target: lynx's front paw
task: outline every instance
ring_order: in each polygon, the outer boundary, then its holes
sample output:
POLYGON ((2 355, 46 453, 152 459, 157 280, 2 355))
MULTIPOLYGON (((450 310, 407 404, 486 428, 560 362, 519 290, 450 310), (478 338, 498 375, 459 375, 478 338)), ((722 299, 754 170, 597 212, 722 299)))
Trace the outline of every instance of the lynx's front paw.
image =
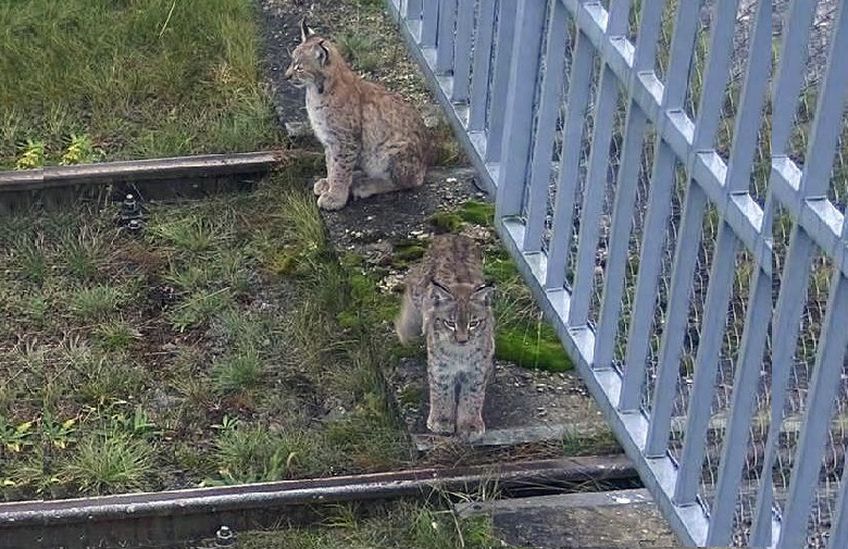
POLYGON ((427 422, 427 426, 430 431, 437 434, 446 435, 454 434, 454 425, 450 418, 446 416, 437 416, 431 413, 428 418, 427 422))
POLYGON ((329 188, 329 184, 326 178, 321 178, 314 183, 313 187, 313 191, 316 196, 320 196, 326 192, 329 188))
POLYGON ((327 190, 319 196, 317 203, 318 207, 325 210, 338 210, 344 207, 348 198, 347 193, 340 192, 331 190, 327 190))
POLYGON ((482 418, 478 418, 459 422, 457 426, 457 434, 464 440, 468 442, 474 442, 479 440, 485 432, 486 428, 482 418))

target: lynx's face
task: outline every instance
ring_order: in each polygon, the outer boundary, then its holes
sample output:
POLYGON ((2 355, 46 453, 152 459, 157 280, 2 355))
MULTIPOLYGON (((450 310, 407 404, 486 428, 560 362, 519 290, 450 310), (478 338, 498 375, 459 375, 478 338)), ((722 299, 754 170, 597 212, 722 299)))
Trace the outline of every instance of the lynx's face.
POLYGON ((301 42, 292 53, 292 61, 285 73, 285 78, 295 86, 301 88, 314 85, 321 89, 324 77, 324 70, 330 58, 330 46, 324 39, 317 36, 306 24, 305 19, 301 23, 301 42))
POLYGON ((490 328, 488 324, 492 322, 491 303, 492 287, 488 285, 477 287, 467 284, 456 284, 449 288, 441 285, 437 282, 433 281, 430 294, 430 303, 432 308, 433 328, 438 338, 459 345, 465 345, 490 328))

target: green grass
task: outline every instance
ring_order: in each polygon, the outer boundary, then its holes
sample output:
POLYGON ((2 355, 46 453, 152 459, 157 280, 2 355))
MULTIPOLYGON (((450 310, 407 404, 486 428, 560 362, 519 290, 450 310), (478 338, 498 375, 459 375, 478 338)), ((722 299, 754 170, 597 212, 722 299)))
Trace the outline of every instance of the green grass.
POLYGON ((141 336, 140 332, 131 325, 124 321, 118 320, 110 320, 101 324, 94 329, 94 338, 101 347, 110 351, 120 351, 129 349, 141 336))
POLYGON ((393 414, 380 369, 395 358, 399 346, 385 343, 387 325, 396 310, 395 296, 378 293, 375 280, 350 263, 340 262, 329 247, 315 201, 302 181, 282 172, 261 183, 256 192, 174 204, 150 204, 147 227, 141 239, 114 230, 114 205, 102 210, 89 204, 53 213, 33 212, 0 219, 0 259, 8 268, 0 271, 0 414, 13 433, 20 425, 29 425, 22 444, 0 456, 0 498, 67 497, 79 494, 166 488, 179 484, 216 484, 381 470, 398 467, 412 459, 404 429, 393 414), (275 260, 284 254, 291 258, 292 268, 283 274, 275 268, 275 260), (93 448, 116 439, 115 452, 97 457, 93 448), (72 434, 55 427, 72 419, 72 434))
POLYGON ((121 433, 108 433, 101 435, 91 435, 79 443, 75 456, 67 466, 66 473, 71 482, 78 486, 82 493, 97 494, 144 489, 149 483, 148 478, 154 466, 154 448, 144 439, 134 439, 121 433))
POLYGON ((246 0, 114 2, 32 0, 27 2, 7 2, 0 5, 0 99, 0 167, 25 169, 41 165, 162 156, 207 152, 229 152, 262 149, 279 143, 273 109, 261 77, 258 26, 254 3, 246 0))
POLYGON ((381 61, 380 54, 376 51, 378 47, 376 38, 367 29, 355 29, 339 34, 334 40, 340 52, 350 64, 354 70, 368 72, 378 67, 381 61))
POLYGON ((82 320, 93 320, 104 317, 116 311, 126 298, 125 291, 121 288, 105 284, 79 288, 70 294, 70 311, 82 320))
POLYGON ((414 503, 407 501, 365 506, 343 505, 328 513, 321 525, 311 528, 284 528, 276 531, 260 532, 247 532, 239 534, 239 547, 246 549, 393 549, 402 547, 412 549, 445 549, 449 548, 484 549, 511 547, 497 539, 490 519, 483 517, 463 519, 448 509, 440 502, 414 503))
POLYGON ((258 355, 252 351, 246 351, 235 354, 231 354, 223 357, 215 364, 213 375, 216 386, 223 391, 235 391, 246 390, 257 386, 263 373, 263 364, 258 355))
POLYGON ((223 483, 241 483, 274 481, 298 475, 311 475, 323 473, 323 467, 331 456, 322 455, 322 446, 313 434, 304 431, 282 432, 271 432, 266 427, 240 427, 222 432, 216 443, 214 460, 218 467, 218 474, 223 483))

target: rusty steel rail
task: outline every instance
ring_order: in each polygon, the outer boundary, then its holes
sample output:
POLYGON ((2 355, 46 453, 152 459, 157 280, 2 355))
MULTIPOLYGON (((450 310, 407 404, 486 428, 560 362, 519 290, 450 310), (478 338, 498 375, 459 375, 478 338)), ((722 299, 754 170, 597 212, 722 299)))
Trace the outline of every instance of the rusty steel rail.
POLYGON ((295 150, 273 150, 256 152, 202 155, 99 163, 68 166, 50 166, 32 170, 0 172, 0 213, 19 210, 34 204, 55 207, 79 198, 116 199, 129 191, 149 199, 196 197, 226 189, 239 189, 278 167, 285 166, 288 161, 307 156, 316 156, 314 152, 295 150))
POLYGON ((50 501, 29 501, 0 504, 0 549, 61 547, 68 549, 88 547, 138 546, 157 546, 182 543, 209 537, 222 523, 236 530, 266 527, 282 523, 304 523, 317 519, 316 508, 328 504, 352 501, 367 501, 427 497, 436 492, 473 492, 482 485, 493 484, 505 493, 550 493, 570 484, 586 482, 636 480, 636 471, 624 455, 597 457, 578 457, 494 465, 481 465, 447 469, 431 468, 371 474, 158 492, 142 493, 50 501))

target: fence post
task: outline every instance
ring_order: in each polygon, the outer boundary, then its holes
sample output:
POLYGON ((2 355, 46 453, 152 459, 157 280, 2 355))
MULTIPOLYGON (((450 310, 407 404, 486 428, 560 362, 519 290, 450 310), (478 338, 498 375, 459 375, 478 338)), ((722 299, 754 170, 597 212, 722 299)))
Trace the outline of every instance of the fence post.
POLYGON ((552 241, 548 254, 548 262, 545 280, 545 287, 550 290, 559 290, 563 288, 566 276, 565 272, 568 253, 572 243, 575 193, 580 171, 579 162, 585 123, 585 114, 589 103, 594 54, 589 38, 578 30, 576 34, 566 105, 566 115, 564 124, 556 198, 553 217, 552 241))
POLYGON ((518 0, 515 24, 515 33, 506 105, 506 115, 504 127, 496 206, 496 218, 518 214, 521 209, 528 168, 533 125, 533 105, 535 98, 535 83, 540 64, 542 39, 541 32, 544 25, 545 8, 544 3, 537 0, 518 0))
POLYGON ((421 19, 422 13, 422 0, 406 0, 406 8, 404 16, 408 20, 413 21, 417 21, 421 19))
POLYGON ((423 2, 422 24, 420 42, 421 48, 435 47, 437 43, 437 38, 439 14, 439 0, 427 0, 423 2))
MULTIPOLYGON (((672 192, 675 181, 675 155, 669 144, 663 140, 658 140, 651 175, 651 186, 640 253, 639 269, 631 323, 627 335, 626 364, 617 408, 622 412, 638 410, 641 404, 641 393, 645 378, 645 372, 663 255, 666 238, 665 234, 671 210, 672 192)), ((699 2, 695 0, 680 0, 673 34, 668 74, 678 77, 667 78, 659 111, 663 113, 682 107, 688 81, 680 75, 687 74, 690 65, 698 19, 699 2)))
POLYGON ((533 145, 532 164, 529 183, 530 189, 524 247, 524 252, 536 252, 542 249, 542 234, 547 214, 547 199, 551 182, 552 159, 554 136, 563 90, 563 73, 566 43, 571 38, 566 31, 568 22, 566 8, 558 1, 553 1, 548 16, 547 46, 544 57, 545 63, 541 94, 537 116, 538 120, 536 134, 533 145))
MULTIPOLYGON (((715 504, 711 512, 707 543, 713 545, 725 545, 731 542, 737 494, 746 457, 755 396, 759 382, 772 312, 772 258, 770 253, 768 263, 762 264, 757 260, 749 284, 749 297, 740 351, 737 356, 730 416, 726 429, 716 485, 715 504)), ((760 2, 757 10, 739 113, 735 124, 734 139, 725 185, 728 193, 747 193, 756 149, 760 122, 767 89, 771 57, 771 28, 772 10, 770 2, 760 2)), ((755 531, 749 538, 749 545, 763 545, 771 540, 760 540, 755 531)), ((770 224, 764 223, 761 230, 771 231, 770 224)), ((765 503, 771 509, 771 500, 765 503)))
POLYGON ((470 108, 468 126, 468 131, 480 131, 486 128, 486 112, 489 95, 489 81, 491 66, 491 56, 495 23, 495 1, 482 1, 479 7, 473 51, 473 62, 470 108))
POLYGON ((497 39, 495 43, 494 75, 492 84, 487 131, 486 162, 496 162, 500 160, 501 146, 504 136, 504 122, 513 49, 513 40, 516 23, 516 1, 501 1, 498 5, 498 16, 497 39))
POLYGON ((436 68, 436 74, 448 74, 452 72, 454 57, 455 29, 457 0, 439 0, 439 6, 438 30, 437 45, 436 68))
POLYGON ((469 87, 469 78, 472 59, 472 37, 475 13, 475 0, 459 0, 457 10, 457 20, 453 75, 453 86, 451 92, 451 100, 456 103, 464 103, 468 101, 469 87))

